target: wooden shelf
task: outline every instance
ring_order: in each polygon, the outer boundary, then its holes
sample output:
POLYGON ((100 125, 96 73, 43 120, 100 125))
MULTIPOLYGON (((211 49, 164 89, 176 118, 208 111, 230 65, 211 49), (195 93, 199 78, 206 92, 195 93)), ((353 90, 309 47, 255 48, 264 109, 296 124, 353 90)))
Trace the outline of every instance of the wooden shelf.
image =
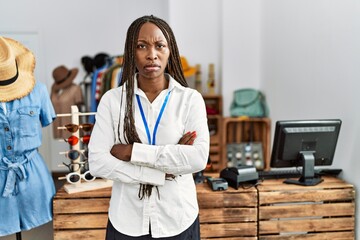
POLYGON ((260 142, 262 145, 262 149, 264 164, 264 169, 268 170, 270 167, 270 146, 271 122, 269 118, 245 118, 229 117, 225 117, 222 121, 222 147, 223 145, 222 158, 223 160, 221 164, 222 168, 227 167, 227 160, 228 158, 226 148, 227 144, 247 142, 260 142))
POLYGON ((210 152, 209 154, 212 168, 206 171, 215 171, 217 172, 221 170, 222 143, 221 139, 222 133, 222 99, 221 95, 203 95, 204 100, 207 108, 208 116, 208 123, 210 134, 210 152))

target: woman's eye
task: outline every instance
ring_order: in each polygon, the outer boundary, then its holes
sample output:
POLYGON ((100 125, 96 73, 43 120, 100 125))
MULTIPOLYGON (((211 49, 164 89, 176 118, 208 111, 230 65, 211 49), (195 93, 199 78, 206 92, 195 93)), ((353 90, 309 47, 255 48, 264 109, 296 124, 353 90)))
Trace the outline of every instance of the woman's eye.
POLYGON ((145 45, 143 44, 138 44, 137 47, 138 48, 143 49, 141 48, 145 48, 145 45))
POLYGON ((157 47, 161 49, 165 47, 165 45, 163 44, 158 44, 157 47))

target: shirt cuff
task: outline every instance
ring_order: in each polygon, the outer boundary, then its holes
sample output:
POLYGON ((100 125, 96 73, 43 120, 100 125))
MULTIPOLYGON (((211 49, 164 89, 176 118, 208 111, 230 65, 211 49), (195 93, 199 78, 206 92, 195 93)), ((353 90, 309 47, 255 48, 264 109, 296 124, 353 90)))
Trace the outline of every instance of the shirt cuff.
POLYGON ((157 186, 161 186, 165 184, 165 173, 159 170, 153 168, 143 167, 142 168, 142 173, 140 181, 143 182, 144 182, 157 186))
POLYGON ((134 143, 133 146, 131 155, 131 159, 130 161, 135 165, 150 167, 154 167, 155 166, 156 154, 156 148, 152 145, 143 144, 139 143, 134 143))
POLYGON ((150 184, 157 185, 164 185, 165 183, 165 173, 159 170, 154 168, 156 156, 156 149, 154 146, 145 144, 138 143, 134 143, 133 146, 131 156, 131 163, 138 166, 142 166, 142 169, 141 182, 146 182, 150 184))

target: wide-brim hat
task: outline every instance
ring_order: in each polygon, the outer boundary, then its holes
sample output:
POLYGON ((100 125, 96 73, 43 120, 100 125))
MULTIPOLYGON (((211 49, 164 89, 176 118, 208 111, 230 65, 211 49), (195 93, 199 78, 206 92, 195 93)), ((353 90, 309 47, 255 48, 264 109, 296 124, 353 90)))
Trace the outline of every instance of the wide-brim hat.
POLYGON ((70 70, 66 67, 64 65, 60 65, 54 69, 52 74, 55 81, 52 87, 52 91, 55 92, 60 91, 58 90, 64 89, 72 85, 73 81, 77 75, 78 73, 78 68, 74 68, 70 70))
POLYGON ((6 102, 21 98, 29 94, 32 90, 35 85, 34 68, 35 70, 35 58, 32 52, 20 43, 18 41, 0 36, 0 102, 6 102))
POLYGON ((196 67, 193 67, 189 65, 186 58, 182 56, 181 57, 181 63, 183 71, 185 77, 189 77, 195 74, 196 72, 196 67))

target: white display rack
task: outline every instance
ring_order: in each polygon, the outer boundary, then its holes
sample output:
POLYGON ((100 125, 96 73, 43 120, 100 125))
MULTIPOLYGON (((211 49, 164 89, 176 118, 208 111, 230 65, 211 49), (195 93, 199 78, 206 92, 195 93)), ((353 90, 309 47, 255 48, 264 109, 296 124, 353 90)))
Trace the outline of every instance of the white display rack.
MULTIPOLYGON (((80 192, 94 190, 104 188, 111 187, 113 182, 111 180, 101 179, 95 179, 94 181, 88 182, 82 180, 77 183, 73 184, 69 183, 65 183, 64 186, 65 191, 70 194, 80 192)), ((79 125, 79 117, 84 116, 94 115, 97 113, 93 112, 79 112, 79 110, 77 106, 72 104, 71 109, 71 113, 69 113, 57 114, 57 117, 71 117, 71 123, 74 124, 79 125)), ((81 147, 81 141, 77 141, 79 142, 73 145, 72 144, 72 149, 75 150, 82 151, 80 147, 81 147)), ((77 132, 71 133, 73 137, 74 136, 75 136, 80 139, 79 129, 77 132)), ((57 178, 60 180, 66 180, 66 176, 62 177, 57 178)), ((76 160, 73 160, 73 163, 78 163, 80 160, 80 158, 76 160)), ((57 128, 60 129, 67 129, 62 126, 61 126, 57 128)), ((80 170, 79 168, 78 172, 80 175, 80 170)), ((63 152, 58 153, 63 155, 63 152)), ((62 141, 64 140, 59 140, 62 141)))

